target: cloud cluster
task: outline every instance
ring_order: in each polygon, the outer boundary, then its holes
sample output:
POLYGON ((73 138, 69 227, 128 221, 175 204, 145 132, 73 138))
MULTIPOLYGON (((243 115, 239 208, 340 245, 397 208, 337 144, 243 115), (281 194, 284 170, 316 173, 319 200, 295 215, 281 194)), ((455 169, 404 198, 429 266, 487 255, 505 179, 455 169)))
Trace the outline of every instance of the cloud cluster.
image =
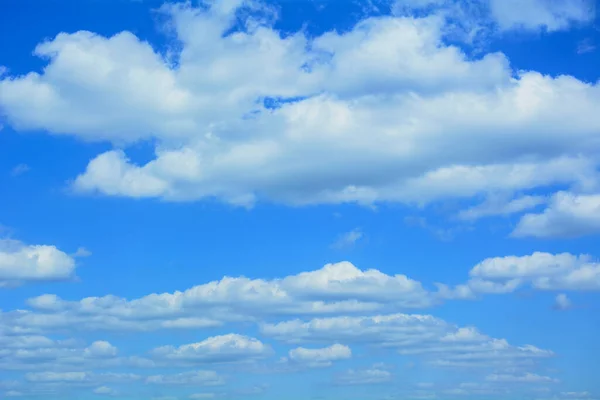
POLYGON ((387 308, 404 309, 428 307, 434 303, 434 296, 422 287, 421 283, 402 275, 388 275, 374 269, 364 271, 347 262, 326 265, 321 269, 271 280, 226 277, 222 279, 172 293, 154 294, 131 300, 109 295, 102 297, 90 297, 75 301, 64 300, 55 295, 44 295, 27 300, 29 305, 33 309, 0 313, 0 322, 7 326, 24 331, 37 332, 45 330, 77 329, 90 330, 139 330, 207 328, 221 325, 225 322, 252 320, 289 315, 319 315, 349 313, 367 313, 387 308))
POLYGON ((334 341, 342 343, 353 343, 396 350, 401 355, 423 357, 429 364, 441 367, 454 367, 502 368, 532 365, 538 360, 554 356, 551 351, 540 349, 531 345, 513 346, 503 339, 494 339, 480 333, 475 328, 460 328, 430 315, 393 314, 367 317, 334 317, 313 319, 308 321, 294 320, 271 324, 263 324, 260 329, 263 334, 287 343, 320 343, 334 341))
MULTIPOLYGON (((492 192, 521 192, 558 184, 576 189, 595 179, 597 167, 600 87, 569 76, 545 76, 533 71, 513 71, 503 53, 490 53, 475 57, 446 41, 449 19, 436 12, 417 17, 401 15, 366 17, 346 32, 327 32, 313 37, 301 32, 284 35, 271 27, 268 6, 241 1, 213 2, 201 9, 179 4, 162 7, 179 42, 173 58, 166 57, 128 31, 107 38, 90 32, 63 33, 36 46, 35 55, 49 60, 43 72, 0 79, 0 104, 12 126, 19 130, 40 129, 97 141, 111 141, 116 147, 94 158, 75 180, 76 190, 118 196, 190 200, 214 197, 234 204, 249 205, 261 199, 290 204, 355 202, 368 204, 380 201, 423 203, 450 198, 467 198, 492 192), (152 139, 157 143, 154 160, 139 166, 127 158, 127 146, 135 141, 152 139), (251 7, 239 29, 230 30, 241 9, 251 7)), ((528 0, 516 8, 504 1, 492 1, 489 6, 495 22, 503 28, 543 26, 552 31, 587 19, 585 2, 528 0)), ((432 4, 448 8, 448 1, 428 1, 432 4)))

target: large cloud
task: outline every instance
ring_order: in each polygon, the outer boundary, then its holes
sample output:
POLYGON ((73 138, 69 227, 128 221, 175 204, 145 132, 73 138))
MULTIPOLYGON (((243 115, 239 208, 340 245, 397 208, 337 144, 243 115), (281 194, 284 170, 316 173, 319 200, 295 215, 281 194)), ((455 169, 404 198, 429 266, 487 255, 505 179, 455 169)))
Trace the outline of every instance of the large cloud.
POLYGON ((218 326, 228 321, 254 320, 285 315, 319 315, 349 313, 365 313, 386 309, 412 309, 432 306, 436 301, 435 296, 423 288, 421 284, 403 275, 388 275, 373 269, 363 271, 348 262, 325 265, 322 269, 271 280, 226 277, 222 279, 172 293, 152 294, 132 300, 111 296, 85 298, 78 301, 66 301, 55 295, 44 295, 27 300, 33 311, 22 310, 0 314, 0 321, 8 328, 31 332, 71 328, 90 330, 141 330, 207 328, 218 326))
MULTIPOLYGON (((513 72, 504 54, 491 53, 475 59, 444 42, 445 19, 436 14, 425 17, 381 17, 364 19, 346 33, 327 32, 314 38, 298 33, 284 37, 253 15, 242 30, 223 36, 232 23, 238 2, 215 2, 213 7, 201 10, 179 5, 162 8, 170 17, 181 49, 171 61, 127 31, 108 38, 88 32, 64 33, 36 47, 36 54, 49 59, 45 71, 0 80, 0 104, 11 124, 18 129, 44 129, 56 134, 75 135, 87 140, 110 140, 118 147, 94 158, 74 183, 78 191, 97 191, 108 195, 188 200, 215 196, 231 203, 248 205, 259 199, 297 204, 382 201, 427 202, 450 197, 468 197, 494 191, 524 191, 554 184, 571 185, 589 181, 596 173, 598 147, 600 87, 568 76, 549 77, 533 71, 513 72), (145 165, 135 165, 121 148, 139 139, 157 139, 156 158, 145 165), (262 107, 261 98, 278 105, 275 109, 262 107)), ((552 6, 549 14, 567 22, 578 19, 573 7, 552 6)), ((502 22, 514 24, 497 6, 492 7, 502 22)), ((545 20, 536 24, 558 29, 561 25, 545 20)), ((253 4, 254 10, 265 16, 265 7, 253 4)))

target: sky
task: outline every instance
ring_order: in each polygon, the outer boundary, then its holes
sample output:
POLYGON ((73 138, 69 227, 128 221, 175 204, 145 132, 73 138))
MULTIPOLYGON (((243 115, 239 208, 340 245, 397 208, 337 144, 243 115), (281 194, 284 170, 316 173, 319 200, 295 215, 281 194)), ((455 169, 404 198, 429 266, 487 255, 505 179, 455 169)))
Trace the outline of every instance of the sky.
POLYGON ((600 400, 600 250, 600 27, 595 3, 586 0, 216 0, 165 3, 152 0, 2 0, 0 10, 0 398, 87 400, 283 399, 290 400, 494 399, 600 400))

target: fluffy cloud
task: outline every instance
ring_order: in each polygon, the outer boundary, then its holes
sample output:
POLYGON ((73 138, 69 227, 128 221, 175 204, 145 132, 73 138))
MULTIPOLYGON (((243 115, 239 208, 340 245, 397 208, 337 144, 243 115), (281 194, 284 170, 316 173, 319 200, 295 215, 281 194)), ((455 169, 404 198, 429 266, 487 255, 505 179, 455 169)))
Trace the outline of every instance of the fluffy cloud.
POLYGON ((17 241, 5 239, 0 239, 0 287, 16 285, 23 282, 32 281, 45 281, 66 280, 72 278, 74 275, 76 267, 75 260, 70 256, 53 246, 47 245, 27 245, 17 241))
POLYGON ((310 367, 324 367, 331 366, 333 361, 348 359, 352 356, 351 349, 347 346, 339 344, 335 344, 328 347, 322 348, 306 348, 300 347, 290 350, 288 354, 288 358, 292 363, 296 363, 302 365, 306 365, 310 367))
POLYGON ((600 232, 600 194, 586 195, 577 195, 572 193, 560 192, 553 196, 549 205, 542 213, 536 214, 526 214, 520 220, 512 235, 516 237, 537 237, 542 238, 565 237, 576 237, 600 232))
POLYGON ((195 363, 206 363, 225 362, 246 361, 267 356, 271 353, 271 349, 257 339, 235 334, 226 335, 212 337, 200 342, 177 347, 169 346, 161 347, 153 350, 153 355, 159 358, 195 363))
POLYGON ((576 256, 568 253, 554 254, 538 252, 525 256, 510 256, 489 258, 476 265, 470 272, 471 279, 465 284, 451 288, 442 284, 438 284, 440 296, 447 298, 472 298, 478 294, 497 294, 513 292, 522 287, 527 285, 535 289, 544 290, 600 290, 600 264, 593 261, 591 257, 587 255, 576 256))
MULTIPOLYGON (((505 55, 496 52, 473 58, 444 40, 449 27, 439 14, 417 17, 393 16, 364 19, 346 33, 326 32, 313 38, 300 33, 283 36, 262 19, 268 11, 264 6, 255 6, 242 29, 223 36, 233 22, 240 2, 211 2, 212 6, 202 10, 183 5, 163 7, 181 47, 172 61, 132 34, 126 31, 109 38, 89 32, 63 33, 37 46, 34 53, 49 60, 43 72, 0 78, 0 103, 11 125, 20 130, 43 129, 55 134, 75 135, 87 140, 111 141, 115 148, 94 158, 75 180, 76 190, 132 197, 157 197, 170 200, 189 200, 213 197, 244 206, 263 199, 290 204, 393 201, 425 203, 451 197, 470 197, 498 191, 524 191, 555 184, 576 185, 596 174, 598 142, 600 90, 596 84, 588 84, 569 76, 549 77, 533 71, 513 72, 505 55), (129 143, 150 138, 156 140, 155 159, 141 166, 134 163, 126 156, 129 143), (265 99, 275 107, 262 106, 265 99)), ((508 8, 503 1, 492 1, 491 12, 502 27, 524 25, 522 16, 551 30, 585 18, 579 2, 528 0, 524 6, 508 8)))
POLYGON ((132 360, 117 358, 118 349, 106 341, 97 341, 86 347, 80 345, 78 341, 70 340, 54 340, 44 336, 24 334, 17 332, 7 332, 0 325, 0 344, 2 348, 0 352, 0 369, 50 369, 63 371, 67 370, 82 369, 91 367, 114 366, 129 364, 133 364, 132 360))
POLYGON ((388 275, 374 269, 362 271, 347 261, 334 264, 328 264, 321 269, 272 280, 224 277, 220 280, 196 286, 182 292, 155 294, 132 300, 128 300, 114 296, 84 298, 78 301, 66 301, 54 295, 44 295, 27 300, 33 311, 24 311, 0 313, 0 322, 20 330, 36 331, 68 328, 94 330, 143 330, 204 328, 218 326, 227 321, 254 320, 261 318, 284 315, 310 315, 367 312, 389 308, 399 309, 428 307, 434 304, 436 298, 417 282, 403 275, 388 275))
POLYGON ((538 360, 553 356, 552 352, 529 345, 521 346, 513 346, 503 339, 495 339, 479 333, 473 328, 460 328, 429 315, 394 314, 369 317, 339 317, 314 319, 309 321, 295 320, 273 324, 263 324, 261 328, 262 333, 282 341, 292 343, 337 341, 341 342, 363 344, 393 349, 404 355, 422 357, 431 364, 442 367, 502 367, 528 365, 538 360))

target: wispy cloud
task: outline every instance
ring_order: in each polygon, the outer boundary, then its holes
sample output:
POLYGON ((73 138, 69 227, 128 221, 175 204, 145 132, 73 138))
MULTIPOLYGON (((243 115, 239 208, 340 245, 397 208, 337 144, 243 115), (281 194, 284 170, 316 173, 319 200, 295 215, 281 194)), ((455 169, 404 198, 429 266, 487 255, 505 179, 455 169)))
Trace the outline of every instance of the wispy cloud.
POLYGON ((27 164, 21 163, 14 167, 11 171, 11 176, 15 177, 23 174, 27 172, 31 169, 27 164))
POLYGON ((348 248, 353 246, 360 240, 364 237, 363 233, 360 229, 356 228, 339 236, 337 240, 331 245, 332 248, 337 249, 341 249, 348 248))
POLYGON ((577 54, 583 54, 592 52, 596 50, 596 46, 591 39, 587 38, 578 43, 577 48, 577 54))

